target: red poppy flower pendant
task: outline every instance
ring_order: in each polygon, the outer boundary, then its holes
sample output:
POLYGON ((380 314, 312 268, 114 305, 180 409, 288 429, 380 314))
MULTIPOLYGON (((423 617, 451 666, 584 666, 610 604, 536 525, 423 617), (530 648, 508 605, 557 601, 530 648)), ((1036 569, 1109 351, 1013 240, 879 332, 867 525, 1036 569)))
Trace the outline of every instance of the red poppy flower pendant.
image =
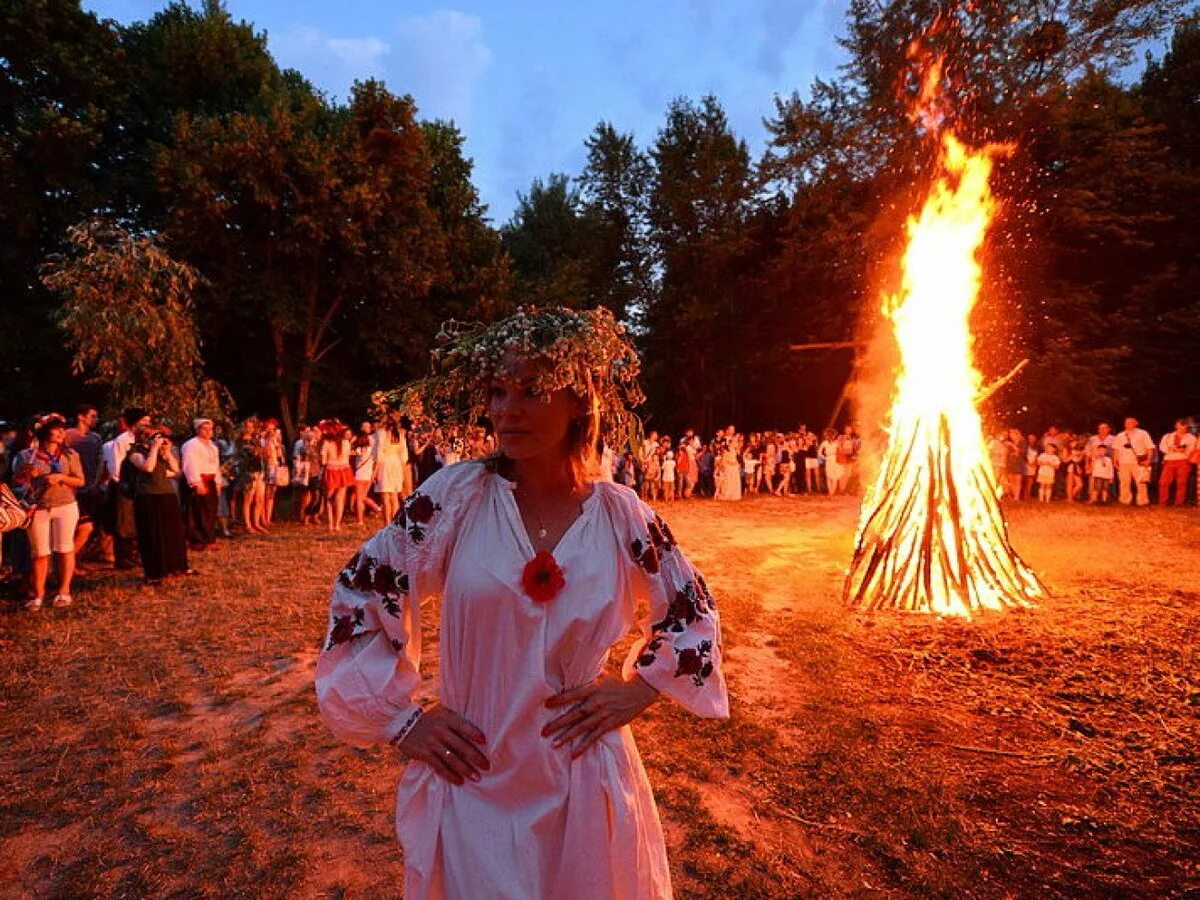
POLYGON ((542 549, 525 565, 522 576, 522 586, 524 593, 537 603, 547 603, 555 597, 565 584, 564 575, 552 553, 542 549))

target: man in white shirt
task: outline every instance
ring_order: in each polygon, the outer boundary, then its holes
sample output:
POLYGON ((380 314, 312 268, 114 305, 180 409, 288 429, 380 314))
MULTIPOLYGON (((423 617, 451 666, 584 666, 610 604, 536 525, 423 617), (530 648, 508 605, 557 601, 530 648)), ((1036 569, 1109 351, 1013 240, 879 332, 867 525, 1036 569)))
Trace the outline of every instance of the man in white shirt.
POLYGON ((1178 419, 1175 423, 1174 430, 1164 435, 1159 444, 1159 449, 1163 458, 1163 465, 1159 483, 1158 505, 1171 505, 1173 494, 1174 505, 1182 506, 1185 502, 1187 485, 1191 467, 1190 458, 1196 446, 1197 438, 1188 431, 1188 422, 1184 419, 1178 419))
POLYGON ((123 431, 101 447, 104 468, 107 478, 108 506, 108 522, 113 540, 114 565, 119 569, 135 568, 139 565, 134 519, 132 494, 125 495, 120 488, 122 466, 134 440, 134 430, 140 425, 149 425, 150 415, 143 409, 132 407, 123 412, 121 419, 123 431))
POLYGON ((1138 419, 1129 416, 1125 421, 1125 430, 1115 437, 1113 446, 1120 490, 1119 499, 1123 505, 1130 505, 1134 499, 1134 486, 1136 485, 1136 502, 1139 507, 1149 505, 1148 488, 1151 456, 1155 448, 1152 440, 1146 431, 1138 427, 1138 419))
POLYGON ((183 473, 186 483, 186 521, 188 542, 193 549, 203 550, 215 543, 219 493, 220 459, 219 448, 213 440, 214 425, 210 419, 201 418, 194 421, 195 436, 183 444, 181 452, 183 473))

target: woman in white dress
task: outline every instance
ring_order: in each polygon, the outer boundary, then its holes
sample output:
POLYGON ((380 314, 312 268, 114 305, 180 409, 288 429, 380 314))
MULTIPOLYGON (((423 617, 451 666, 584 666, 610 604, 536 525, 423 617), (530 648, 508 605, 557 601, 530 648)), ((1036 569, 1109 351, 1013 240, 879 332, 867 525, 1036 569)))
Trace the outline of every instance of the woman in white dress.
POLYGON ((374 434, 374 453, 376 461, 375 486, 382 499, 384 520, 389 523, 398 514, 400 501, 404 490, 405 472, 408 466, 407 420, 394 417, 376 427, 374 434))
POLYGON ((465 462, 440 470, 406 501, 401 517, 370 539, 336 579, 327 641, 317 668, 317 694, 323 716, 334 731, 353 744, 392 743, 410 760, 399 788, 396 818, 405 861, 406 898, 664 898, 672 895, 664 841, 649 783, 628 725, 663 692, 699 716, 727 716, 718 614, 703 580, 687 562, 665 523, 628 488, 600 478, 595 447, 601 423, 627 424, 624 405, 636 395, 637 358, 609 312, 526 309, 490 328, 458 333, 442 360, 487 406, 501 449, 487 460, 465 462), (439 701, 422 707, 417 701, 423 601, 440 594, 439 701), (635 625, 642 633, 619 674, 604 674, 610 650, 635 625), (465 355, 473 371, 458 369, 465 355))
POLYGON ((838 461, 838 439, 837 432, 831 428, 827 428, 824 433, 824 439, 818 449, 818 457, 824 461, 825 476, 828 494, 832 496, 844 491, 844 468, 838 461))
POLYGON ((715 499, 735 501, 742 499, 742 479, 741 466, 735 446, 732 442, 726 442, 716 461, 716 465, 718 472, 718 487, 715 499))

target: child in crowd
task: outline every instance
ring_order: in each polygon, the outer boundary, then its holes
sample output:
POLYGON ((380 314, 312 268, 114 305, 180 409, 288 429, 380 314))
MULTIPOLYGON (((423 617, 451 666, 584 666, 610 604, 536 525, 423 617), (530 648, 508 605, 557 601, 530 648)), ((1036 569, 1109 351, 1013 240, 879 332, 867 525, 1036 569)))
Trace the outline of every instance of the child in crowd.
POLYGON ((1068 500, 1073 502, 1080 501, 1086 498, 1086 478, 1085 469, 1086 461, 1082 443, 1074 443, 1071 447, 1066 463, 1066 495, 1068 500))
POLYGON ((665 502, 673 501, 676 497, 676 461, 673 451, 668 450, 663 459, 661 466, 662 498, 665 502))
POLYGON ((1038 492, 1040 501, 1044 503, 1051 501, 1058 469, 1061 464, 1061 460, 1055 451, 1056 447, 1047 441, 1042 452, 1036 457, 1038 492))
POLYGON ((648 502, 654 502, 659 498, 661 471, 660 462, 656 448, 652 448, 643 458, 643 499, 648 502))
POLYGON ((1114 474, 1113 462, 1107 446, 1101 444, 1095 448, 1092 463, 1091 486, 1091 503, 1107 504, 1109 501, 1114 474))

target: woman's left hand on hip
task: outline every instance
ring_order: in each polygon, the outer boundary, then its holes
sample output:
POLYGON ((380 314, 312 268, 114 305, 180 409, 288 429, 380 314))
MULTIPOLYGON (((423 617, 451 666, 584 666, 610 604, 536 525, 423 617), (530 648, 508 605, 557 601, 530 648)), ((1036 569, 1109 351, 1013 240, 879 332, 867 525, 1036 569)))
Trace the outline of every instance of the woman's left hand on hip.
POLYGON ((628 724, 654 702, 659 692, 638 675, 628 681, 608 675, 604 675, 587 684, 565 690, 548 699, 544 705, 551 709, 570 707, 546 725, 541 732, 544 737, 552 737, 554 746, 559 747, 573 741, 572 758, 576 758, 608 731, 628 724))

